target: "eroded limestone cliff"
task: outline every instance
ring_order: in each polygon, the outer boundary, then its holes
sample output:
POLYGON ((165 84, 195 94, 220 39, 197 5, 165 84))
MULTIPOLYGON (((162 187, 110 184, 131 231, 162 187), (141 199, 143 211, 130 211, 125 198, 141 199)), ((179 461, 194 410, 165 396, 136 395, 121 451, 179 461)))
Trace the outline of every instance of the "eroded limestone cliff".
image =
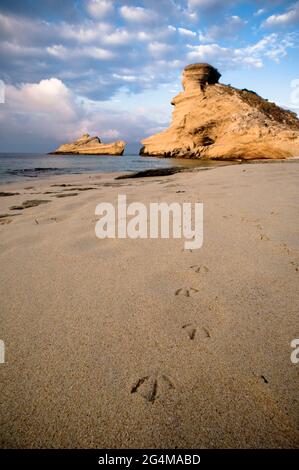
POLYGON ((96 136, 91 138, 89 134, 85 134, 80 138, 72 143, 64 144, 59 147, 54 151, 49 154, 55 155, 68 154, 75 154, 86 155, 90 154, 103 155, 122 155, 124 151, 125 147, 125 142, 121 141, 117 141, 112 143, 105 144, 101 143, 101 140, 96 136))
POLYGON ((171 126, 166 130, 143 140, 143 147, 140 152, 141 155, 189 158, 230 159, 275 159, 299 156, 299 121, 295 113, 281 108, 274 104, 262 98, 254 92, 244 89, 242 90, 218 83, 221 74, 209 64, 191 64, 184 69, 182 82, 184 90, 171 101, 174 108, 171 126))

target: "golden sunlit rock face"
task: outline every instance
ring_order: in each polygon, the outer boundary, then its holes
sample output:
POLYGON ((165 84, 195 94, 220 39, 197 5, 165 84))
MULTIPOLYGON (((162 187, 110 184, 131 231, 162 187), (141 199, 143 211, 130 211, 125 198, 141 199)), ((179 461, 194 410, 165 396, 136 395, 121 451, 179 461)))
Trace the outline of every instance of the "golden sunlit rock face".
POLYGON ((85 134, 80 138, 72 143, 64 144, 51 153, 52 155, 69 154, 89 155, 93 154, 100 155, 122 155, 124 151, 125 147, 125 141, 118 141, 111 143, 105 144, 101 143, 100 138, 96 136, 91 138, 89 134, 85 134))
POLYGON ((242 159, 246 160, 255 159, 278 159, 299 156, 299 121, 295 113, 283 109, 259 96, 255 92, 245 89, 241 90, 218 82, 221 76, 217 69, 208 64, 192 64, 185 67, 182 77, 183 92, 179 93, 171 102, 174 107, 171 125, 167 130, 147 138, 142 141, 143 146, 140 155, 153 156, 231 160, 242 159))

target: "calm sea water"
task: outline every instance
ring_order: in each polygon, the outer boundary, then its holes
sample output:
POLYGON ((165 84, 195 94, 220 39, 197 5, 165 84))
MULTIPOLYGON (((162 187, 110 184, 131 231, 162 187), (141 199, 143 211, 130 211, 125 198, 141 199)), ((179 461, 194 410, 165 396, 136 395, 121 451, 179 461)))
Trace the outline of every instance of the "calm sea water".
MULTIPOLYGON (((53 156, 45 154, 18 154, 0 153, 0 183, 27 180, 34 178, 48 177, 52 175, 91 173, 102 173, 138 171, 153 168, 165 168, 173 166, 181 166, 185 167, 192 166, 202 166, 202 162, 191 160, 168 159, 162 158, 146 157, 130 154, 119 157, 90 155, 78 156, 53 156)), ((205 162, 205 166, 209 165, 205 162)))

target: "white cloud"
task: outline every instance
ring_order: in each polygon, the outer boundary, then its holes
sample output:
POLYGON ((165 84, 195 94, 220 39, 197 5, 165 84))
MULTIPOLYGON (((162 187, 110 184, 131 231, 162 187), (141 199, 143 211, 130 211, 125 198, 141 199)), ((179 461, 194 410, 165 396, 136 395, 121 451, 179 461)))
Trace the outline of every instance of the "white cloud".
POLYGON ((48 25, 49 24, 45 22, 41 23, 25 17, 21 17, 10 15, 6 15, 0 12, 0 33, 4 34, 6 38, 10 37, 14 38, 16 35, 26 42, 31 39, 37 34, 41 34, 42 30, 45 34, 47 31, 48 25))
POLYGON ((42 48, 30 46, 22 45, 12 42, 7 41, 4 41, 0 42, 0 51, 2 54, 6 54, 10 56, 11 58, 14 57, 36 57, 41 56, 43 52, 42 48))
POLYGON ((19 86, 7 85, 6 90, 6 100, 9 110, 28 113, 45 114, 63 118, 65 120, 73 119, 76 114, 74 110, 72 94, 62 81, 56 78, 51 78, 42 80, 38 83, 31 83, 23 84, 19 86))
POLYGON ((152 21, 152 20, 156 18, 156 14, 151 10, 140 7, 136 7, 130 6, 125 5, 120 8, 120 12, 124 19, 129 22, 143 23, 147 23, 152 21))
POLYGON ((171 45, 163 43, 157 41, 153 41, 155 42, 151 42, 148 46, 148 49, 151 54, 158 57, 162 56, 166 54, 173 48, 171 45))
POLYGON ((122 28, 114 28, 112 24, 101 22, 93 22, 86 25, 72 25, 64 23, 60 26, 59 36, 63 39, 70 39, 82 44, 92 43, 96 44, 113 45, 121 45, 130 43, 134 39, 135 35, 122 28))
POLYGON ((60 45, 54 45, 47 47, 47 51, 49 55, 53 56, 62 60, 81 58, 89 58, 103 60, 108 60, 112 59, 116 57, 115 53, 109 50, 103 48, 92 46, 93 47, 88 47, 66 48, 65 46, 58 44, 60 45))
POLYGON ((114 32, 113 33, 104 35, 102 39, 104 44, 111 45, 121 45, 128 44, 134 40, 134 35, 128 32, 127 30, 123 29, 119 29, 114 32))
POLYGON ((64 29, 62 31, 62 37, 68 38, 69 39, 73 39, 79 42, 87 43, 96 40, 98 33, 96 29, 94 28, 76 27, 76 28, 69 26, 71 25, 66 25, 64 29))
MULTIPOLYGON (((166 69, 179 69, 179 74, 186 64, 185 61, 176 59, 172 60, 164 60, 162 59, 156 62, 159 67, 163 67, 166 69)), ((162 86, 164 86, 163 83, 162 86)), ((177 77, 179 76, 178 74, 177 77)))
POLYGON ((88 57, 88 56, 95 59, 106 60, 112 59, 116 57, 115 53, 109 50, 102 48, 98 47, 94 47, 88 48, 90 47, 79 50, 81 49, 78 50, 79 55, 83 56, 88 57))
POLYGON ((112 31, 112 27, 109 23, 99 22, 96 23, 92 22, 88 22, 87 24, 79 25, 81 24, 74 25, 66 23, 62 23, 57 31, 57 35, 65 39, 70 39, 80 43, 88 43, 96 41, 106 37, 112 31))
POLYGON ((283 26, 287 26, 293 24, 299 23, 299 2, 297 2, 294 4, 284 13, 270 16, 264 21, 263 26, 270 27, 283 26))
MULTIPOLYGON (((81 113, 75 97, 62 81, 54 77, 42 80, 38 83, 32 83, 22 84, 17 86, 11 85, 6 85, 6 102, 5 109, 0 110, 0 118, 5 124, 5 138, 12 139, 16 135, 20 136, 23 145, 31 141, 30 145, 32 145, 32 137, 36 141, 43 141, 48 139, 56 143, 58 141, 64 142, 75 138, 81 113)), ((53 145, 54 149, 57 144, 53 145)))
POLYGON ((46 49, 49 55, 51 55, 60 59, 66 59, 68 56, 68 52, 67 48, 60 44, 58 45, 53 45, 46 48, 48 49, 46 49))
POLYGON ((230 6, 230 4, 234 3, 233 0, 188 0, 188 4, 190 9, 195 8, 211 10, 217 10, 217 9, 226 7, 230 6))
POLYGON ((221 26, 217 25, 211 26, 206 33, 200 32, 199 39, 203 42, 211 42, 216 40, 219 38, 225 38, 232 37, 245 26, 247 22, 238 16, 234 14, 233 16, 227 17, 221 26))
POLYGON ((138 79, 138 77, 134 75, 122 75, 114 73, 112 76, 118 80, 121 80, 127 82, 136 82, 138 79))
POLYGON ((225 0, 189 0, 188 2, 191 7, 206 7, 222 5, 225 3, 225 0))
POLYGON ((273 33, 267 36, 266 36, 260 40, 254 45, 243 48, 248 54, 263 54, 270 57, 273 53, 282 57, 287 55, 287 49, 294 46, 295 44, 293 41, 293 35, 289 34, 282 37, 275 33, 273 33))
POLYGON ((254 13, 254 16, 260 16, 264 14, 266 10, 263 8, 262 8, 258 10, 254 13))
POLYGON ((97 19, 100 19, 104 17, 113 11, 113 1, 111 0, 89 0, 87 4, 87 9, 91 16, 97 19))
POLYGON ((183 35, 184 36, 192 37, 196 37, 197 34, 194 31, 187 29, 179 27, 178 30, 179 34, 183 35))
POLYGON ((274 33, 271 34, 266 36, 255 44, 242 48, 233 48, 223 47, 216 43, 206 44, 202 44, 198 46, 188 45, 190 51, 187 55, 188 59, 192 61, 206 61, 223 68, 232 67, 238 67, 242 64, 257 68, 263 67, 263 60, 266 58, 278 62, 287 55, 288 49, 294 47, 293 36, 289 35, 282 37, 274 33))
POLYGON ((231 55, 230 49, 222 47, 215 43, 213 44, 194 46, 188 45, 189 49, 191 49, 187 56, 189 60, 204 61, 210 61, 217 60, 221 57, 222 59, 231 55))
MULTIPOLYGON (((263 63, 262 59, 257 57, 245 56, 246 57, 242 57, 241 60, 243 63, 243 64, 254 67, 255 68, 261 68, 263 67, 263 63)), ((237 56, 237 60, 239 59, 237 56)))
POLYGON ((147 32, 141 31, 140 30, 137 34, 137 36, 138 40, 143 41, 147 41, 151 40, 152 36, 152 35, 147 32))

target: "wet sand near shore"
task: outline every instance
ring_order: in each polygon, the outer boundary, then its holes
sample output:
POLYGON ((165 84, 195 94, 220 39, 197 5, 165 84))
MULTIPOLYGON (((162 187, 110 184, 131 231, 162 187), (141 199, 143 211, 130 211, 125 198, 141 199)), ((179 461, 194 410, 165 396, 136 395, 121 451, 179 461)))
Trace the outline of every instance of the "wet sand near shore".
POLYGON ((0 337, 5 343, 5 364, 0 364, 0 444, 2 448, 90 448, 299 448, 299 365, 292 364, 290 342, 299 336, 298 308, 299 244, 298 199, 299 161, 264 164, 234 165, 147 178, 115 180, 115 174, 58 176, 47 179, 1 185, 0 204, 0 337), (200 250, 184 251, 184 240, 116 239, 98 240, 95 235, 95 206, 101 202, 117 202, 118 194, 126 194, 128 202, 204 202, 204 244, 200 250))

